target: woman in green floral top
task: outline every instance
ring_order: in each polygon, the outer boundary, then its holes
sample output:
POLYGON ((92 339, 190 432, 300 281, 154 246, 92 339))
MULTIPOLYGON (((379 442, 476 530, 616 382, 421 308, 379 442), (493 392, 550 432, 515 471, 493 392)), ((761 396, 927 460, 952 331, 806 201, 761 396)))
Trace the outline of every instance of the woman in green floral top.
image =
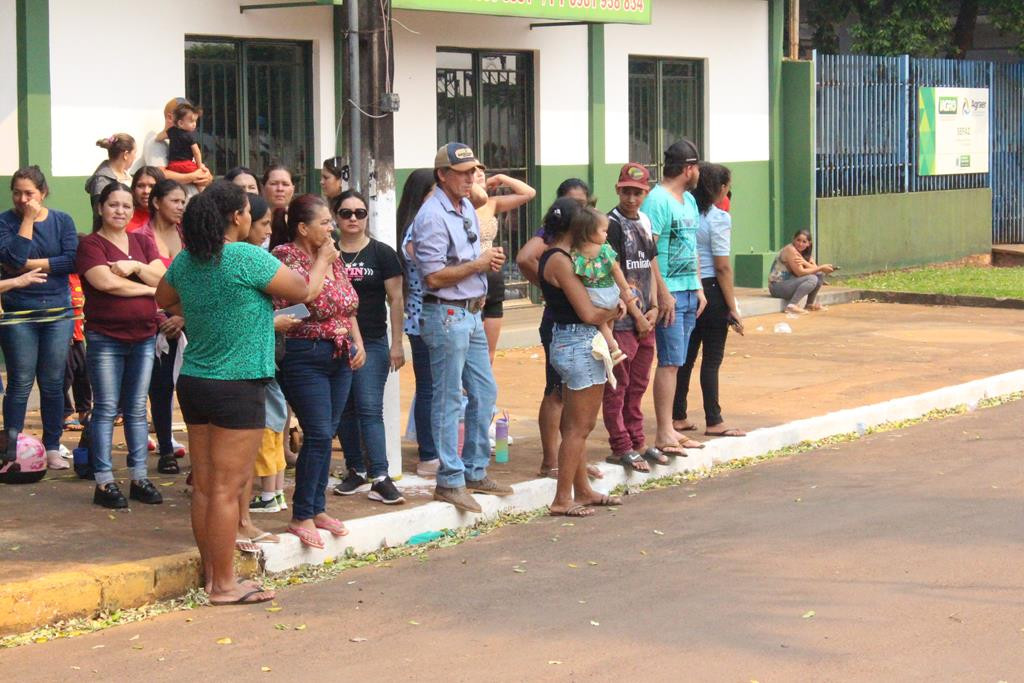
MULTIPOLYGON (((635 298, 618 265, 618 255, 607 242, 608 220, 606 216, 596 211, 581 211, 574 218, 570 227, 574 244, 571 256, 575 273, 582 281, 594 306, 609 310, 616 310, 620 298, 625 302, 630 316, 637 312, 635 298)), ((626 358, 613 337, 611 320, 598 326, 599 336, 607 346, 610 359, 608 377, 614 387, 615 381, 611 368, 626 358)), ((603 358, 602 345, 595 336, 595 356, 603 358)))

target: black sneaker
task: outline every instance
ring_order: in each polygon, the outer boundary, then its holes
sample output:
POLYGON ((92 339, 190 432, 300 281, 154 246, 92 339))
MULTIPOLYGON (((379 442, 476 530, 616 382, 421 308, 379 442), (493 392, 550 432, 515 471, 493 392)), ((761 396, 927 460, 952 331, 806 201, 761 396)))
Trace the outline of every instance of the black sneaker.
POLYGON ((333 490, 335 494, 345 496, 352 495, 359 492, 364 492, 370 489, 369 483, 366 478, 359 474, 353 469, 349 469, 347 475, 339 485, 335 486, 333 490))
POLYGON ((118 486, 114 481, 103 486, 96 486, 94 493, 93 503, 111 509, 121 509, 128 508, 129 505, 127 500, 123 495, 118 486))
POLYGON ((145 504, 158 504, 162 503, 162 496, 150 480, 146 479, 142 479, 137 482, 133 480, 130 487, 130 498, 145 504))
POLYGON ((376 480, 372 483, 368 498, 372 500, 381 502, 387 505, 402 504, 405 500, 389 476, 384 476, 383 478, 376 480))

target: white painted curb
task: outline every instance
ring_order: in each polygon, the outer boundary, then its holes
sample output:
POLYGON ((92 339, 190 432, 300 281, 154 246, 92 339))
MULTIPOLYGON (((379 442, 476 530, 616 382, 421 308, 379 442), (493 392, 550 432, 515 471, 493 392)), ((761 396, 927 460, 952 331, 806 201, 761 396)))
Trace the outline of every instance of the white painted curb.
MULTIPOLYGON (((604 478, 595 482, 595 488, 606 492, 621 484, 638 485, 650 477, 660 477, 683 471, 698 471, 713 465, 759 455, 807 441, 812 441, 835 435, 860 431, 884 423, 920 417, 933 410, 953 408, 959 405, 976 405, 979 401, 1024 390, 1024 370, 1018 370, 924 393, 796 421, 779 426, 754 430, 742 438, 720 438, 707 443, 706 449, 692 450, 687 458, 677 458, 667 466, 653 466, 650 474, 631 472, 628 478, 622 466, 600 464, 604 478)), ((387 546, 401 545, 414 535, 425 532, 471 526, 481 519, 490 519, 505 511, 530 511, 547 505, 554 498, 555 480, 539 479, 514 485, 514 495, 508 497, 474 496, 484 510, 481 514, 462 513, 448 504, 437 502, 346 521, 350 535, 336 539, 321 531, 326 546, 322 551, 303 547, 296 536, 282 532, 280 544, 263 545, 265 568, 268 572, 281 572, 306 564, 322 564, 325 559, 343 556, 346 552, 365 553, 387 546)))

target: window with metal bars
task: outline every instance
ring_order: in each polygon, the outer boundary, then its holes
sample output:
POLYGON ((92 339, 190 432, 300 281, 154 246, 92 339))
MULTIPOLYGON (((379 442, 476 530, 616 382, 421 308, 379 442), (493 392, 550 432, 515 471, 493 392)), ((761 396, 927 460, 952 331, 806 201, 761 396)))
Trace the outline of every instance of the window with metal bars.
POLYGON ((645 165, 655 180, 661 177, 664 150, 674 142, 684 137, 694 142, 703 157, 704 151, 704 62, 700 60, 682 60, 630 56, 628 70, 629 129, 630 160, 645 165))
MULTIPOLYGON (((532 56, 528 53, 440 49, 437 54, 436 80, 437 110, 437 146, 456 141, 470 145, 491 173, 502 173, 532 184, 533 75, 532 56)), ((516 210, 499 215, 498 235, 494 244, 504 248, 508 257, 504 272, 505 281, 510 284, 525 282, 515 265, 515 256, 519 248, 533 235, 529 224, 532 208, 527 205, 516 210)))
POLYGON ((311 42, 301 41, 246 40, 188 35, 185 42, 186 96, 204 110, 197 133, 204 160, 214 174, 219 176, 234 166, 248 166, 259 176, 268 165, 280 163, 292 170, 297 189, 314 190, 317 160, 313 158, 311 82, 311 42))

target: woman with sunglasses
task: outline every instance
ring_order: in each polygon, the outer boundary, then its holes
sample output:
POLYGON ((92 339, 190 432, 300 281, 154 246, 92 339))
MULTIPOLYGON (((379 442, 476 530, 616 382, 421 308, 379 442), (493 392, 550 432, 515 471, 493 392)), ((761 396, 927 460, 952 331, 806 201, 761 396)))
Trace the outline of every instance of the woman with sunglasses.
POLYGON ((348 168, 344 165, 341 157, 335 156, 324 160, 320 173, 320 180, 321 194, 332 208, 337 209, 337 199, 343 190, 343 180, 348 181, 348 168))
POLYGON ((399 504, 405 501, 388 475, 388 464, 383 412, 383 395, 389 371, 398 371, 405 363, 401 332, 404 308, 402 266, 394 249, 368 235, 366 202, 358 192, 348 190, 339 194, 336 199, 340 254, 346 274, 359 297, 356 319, 361 332, 366 359, 364 366, 353 374, 351 391, 339 425, 338 434, 346 460, 347 476, 334 490, 337 495, 350 495, 369 489, 368 498, 386 504, 399 504), (388 303, 390 307, 391 342, 388 341, 388 303))

